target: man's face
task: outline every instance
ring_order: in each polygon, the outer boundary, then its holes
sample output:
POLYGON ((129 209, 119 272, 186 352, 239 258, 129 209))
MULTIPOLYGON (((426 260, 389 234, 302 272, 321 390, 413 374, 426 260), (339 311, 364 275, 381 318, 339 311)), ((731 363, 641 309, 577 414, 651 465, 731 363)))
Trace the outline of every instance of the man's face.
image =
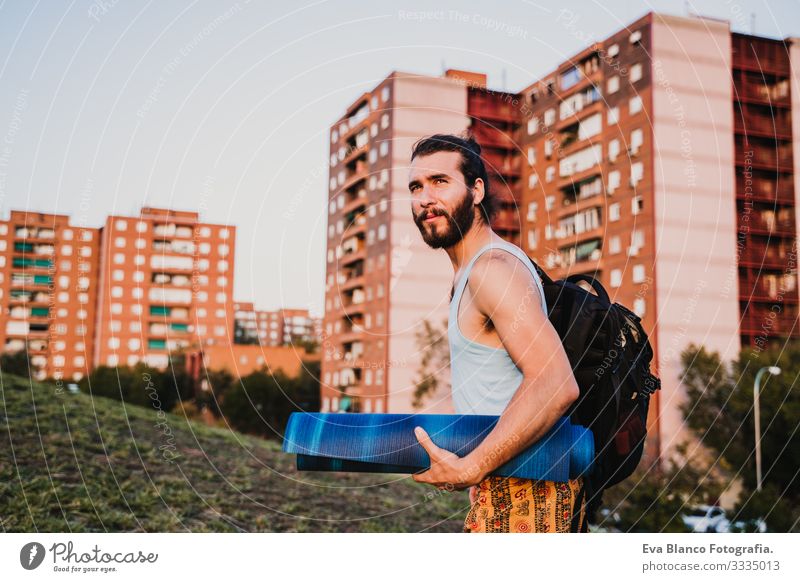
POLYGON ((463 175, 460 170, 461 156, 458 152, 437 152, 430 155, 416 157, 412 162, 409 178, 409 187, 412 203, 412 216, 421 233, 423 239, 431 248, 449 248, 459 242, 472 226, 475 219, 475 202, 472 194, 465 184, 463 175))

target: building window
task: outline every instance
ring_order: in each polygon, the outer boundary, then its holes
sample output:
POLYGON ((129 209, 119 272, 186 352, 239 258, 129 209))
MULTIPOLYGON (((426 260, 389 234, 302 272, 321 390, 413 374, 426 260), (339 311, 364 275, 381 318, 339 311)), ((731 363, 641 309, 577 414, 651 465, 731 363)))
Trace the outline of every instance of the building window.
POLYGON ((632 272, 632 278, 634 283, 639 283, 644 282, 645 278, 645 269, 644 265, 634 265, 632 272))
POLYGON ((614 44, 607 49, 607 55, 610 57, 616 57, 619 53, 619 46, 618 44, 614 44))
POLYGON ((607 194, 611 195, 620 187, 621 181, 621 176, 620 171, 616 170, 609 172, 608 177, 607 194))
POLYGON ((385 129, 389 127, 389 115, 384 113, 381 117, 381 129, 385 129))
POLYGON ((548 211, 554 210, 553 209, 555 205, 555 197, 556 196, 550 195, 545 198, 545 209, 548 211))
POLYGON ((638 215, 643 209, 643 201, 642 196, 634 196, 631 202, 631 211, 633 215, 638 215))
POLYGON ((619 119, 619 111, 618 107, 613 107, 608 110, 607 115, 607 124, 610 125, 618 123, 619 119))
POLYGON ((112 277, 114 281, 123 281, 124 279, 124 271, 119 269, 115 269, 112 274, 112 277))
POLYGON ((609 78, 607 82, 607 94, 612 94, 619 90, 619 76, 614 76, 609 78))
POLYGON ((640 96, 635 96, 629 100, 629 111, 630 115, 634 115, 642 110, 642 100, 640 96))
POLYGON ((535 164, 536 160, 536 152, 534 147, 533 146, 529 146, 527 152, 527 159, 529 164, 531 165, 535 164))
POLYGON ((609 240, 608 250, 609 254, 617 254, 621 252, 621 242, 619 236, 611 236, 609 240))
POLYGON ((537 249, 538 245, 538 236, 539 234, 537 230, 531 229, 528 232, 528 245, 531 250, 537 249))
POLYGON ((528 122, 527 127, 528 135, 532 135, 538 131, 539 121, 538 117, 533 116, 528 122))
POLYGON ((643 317, 645 313, 645 308, 646 304, 644 298, 639 297, 639 298, 634 299, 633 306, 633 310, 636 315, 640 317, 643 317))
POLYGON ((545 111, 544 115, 543 122, 546 127, 550 127, 555 123, 556 115, 556 110, 552 108, 545 111))
POLYGON ((620 203, 614 203, 609 206, 608 210, 609 216, 609 221, 614 222, 620 219, 620 203))
POLYGON ((617 269, 613 269, 610 274, 610 286, 615 288, 621 286, 622 276, 621 270, 617 269))
POLYGON ((116 237, 115 242, 115 247, 118 248, 124 248, 126 245, 126 239, 123 237, 116 237))
POLYGON ((544 154, 547 159, 548 159, 552 156, 553 150, 553 144, 551 140, 550 139, 546 139, 544 143, 544 154))
POLYGON ((379 152, 381 157, 385 157, 388 153, 389 149, 389 145, 388 141, 382 141, 379 146, 379 152))
POLYGON ((552 182, 555 176, 555 166, 551 166, 546 169, 546 182, 548 183, 552 182))
POLYGON ((608 145, 608 157, 609 161, 614 162, 618 156, 620 151, 620 143, 618 139, 612 139, 608 145))
POLYGON ((526 217, 528 221, 532 221, 536 220, 536 214, 538 207, 538 202, 530 202, 528 205, 527 217, 526 217))
POLYGON ((642 35, 641 31, 635 31, 630 35, 629 40, 631 44, 635 44, 640 42, 642 37, 642 35))
POLYGON ((633 83, 641 79, 642 77, 642 66, 639 62, 631 66, 630 73, 630 82, 633 83))
POLYGON ((528 182, 528 187, 531 189, 535 188, 538 183, 538 174, 534 171, 529 175, 528 182))
POLYGON ((631 165, 630 185, 634 187, 641 181, 643 177, 644 167, 642 162, 638 162, 631 165))
POLYGON ((643 131, 640 129, 635 129, 631 132, 629 152, 633 155, 635 155, 643 144, 643 131))

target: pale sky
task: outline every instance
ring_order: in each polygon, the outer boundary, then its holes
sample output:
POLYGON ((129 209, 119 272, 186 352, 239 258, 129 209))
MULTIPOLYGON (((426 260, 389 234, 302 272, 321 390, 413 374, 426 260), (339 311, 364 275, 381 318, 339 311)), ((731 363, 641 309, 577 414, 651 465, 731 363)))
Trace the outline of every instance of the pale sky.
POLYGON ((306 307, 321 316, 324 297, 328 127, 354 99, 394 70, 440 75, 445 67, 487 72, 490 88, 519 90, 594 40, 600 40, 651 10, 683 15, 690 11, 728 20, 736 31, 750 32, 755 13, 755 34, 774 37, 800 36, 800 4, 796 1, 737 0, 560 2, 509 0, 502 2, 346 2, 330 0, 287 2, 210 0, 193 2, 114 0, 37 1, 0 1, 0 216, 6 218, 10 209, 64 213, 78 224, 99 227, 108 213, 135 214, 143 204, 201 211, 201 220, 237 225, 235 299, 255 302, 258 308, 306 307), (564 9, 572 12, 569 30, 564 25, 564 9))

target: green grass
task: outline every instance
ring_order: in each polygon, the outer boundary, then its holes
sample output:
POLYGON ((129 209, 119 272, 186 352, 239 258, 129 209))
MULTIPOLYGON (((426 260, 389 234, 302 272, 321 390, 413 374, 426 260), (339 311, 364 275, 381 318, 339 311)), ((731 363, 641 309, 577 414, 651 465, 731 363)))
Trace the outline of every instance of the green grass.
POLYGON ((100 397, 59 391, 55 386, 3 374, 0 383, 0 532, 53 532, 120 531, 157 532, 188 531, 349 532, 459 532, 469 505, 466 492, 442 493, 413 481, 410 476, 296 472, 293 455, 282 454, 279 443, 207 426, 170 413, 160 419, 156 411, 100 397), (175 449, 159 449, 174 444, 175 449))

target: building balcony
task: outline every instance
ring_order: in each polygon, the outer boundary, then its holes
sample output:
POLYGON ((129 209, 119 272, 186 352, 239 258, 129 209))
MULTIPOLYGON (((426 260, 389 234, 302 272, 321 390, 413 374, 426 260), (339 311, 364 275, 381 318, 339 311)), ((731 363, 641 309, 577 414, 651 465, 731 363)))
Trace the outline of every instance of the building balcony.
POLYGON ((513 138, 501 130, 484 123, 478 122, 474 122, 470 129, 475 138, 482 147, 493 147, 502 148, 510 150, 516 149, 516 144, 513 138))
POLYGON ((362 181, 366 180, 369 175, 369 171, 368 164, 364 161, 360 161, 356 163, 354 171, 347 176, 343 185, 343 189, 347 190, 362 181))
POLYGON ((344 165, 348 165, 355 160, 361 156, 365 156, 369 148, 369 144, 368 142, 360 146, 353 147, 348 150, 343 160, 344 165))
POLYGON ((757 146, 753 147, 743 143, 741 147, 737 147, 736 158, 736 164, 740 166, 745 166, 749 164, 755 167, 772 170, 777 170, 785 172, 789 172, 793 171, 793 164, 791 150, 779 151, 776 152, 774 148, 768 150, 763 146, 757 146), (752 156, 749 157, 744 154, 747 150, 752 150, 752 156))
POLYGON ((757 179, 753 179, 753 184, 748 192, 744 177, 740 174, 737 178, 736 192, 738 198, 743 199, 751 198, 755 200, 759 200, 774 203, 789 205, 794 205, 794 189, 791 180, 783 180, 779 186, 775 181, 765 179, 761 180, 757 179))
POLYGON ((342 267, 349 265, 366 258, 366 249, 362 247, 354 252, 344 253, 339 259, 339 265, 342 267))
POLYGON ((767 310, 755 312, 748 310, 740 322, 740 333, 747 335, 763 336, 770 337, 796 337, 800 336, 800 328, 797 324, 797 310, 790 310, 784 309, 779 312, 767 310))
POLYGON ((786 268, 789 260, 789 251, 785 248, 781 248, 778 244, 766 245, 748 244, 742 251, 738 261, 741 266, 782 270, 786 268))
POLYGON ((755 214, 746 222, 741 222, 741 225, 747 225, 749 232, 756 234, 778 236, 794 237, 796 230, 796 224, 794 219, 777 219, 769 220, 755 214))
MULTIPOLYGON (((785 282, 781 285, 776 278, 772 283, 764 277, 755 278, 745 277, 739 279, 738 283, 740 300, 750 302, 752 301, 766 303, 779 303, 798 304, 798 292, 796 287, 791 287, 785 282)), ((793 277, 793 275, 788 275, 788 277, 793 277)))
POLYGON ((602 168, 601 164, 596 164, 591 167, 563 178, 559 179, 556 185, 557 189, 562 190, 569 188, 573 188, 583 182, 588 180, 588 179, 601 174, 602 168))
POLYGON ((365 302, 351 302, 346 304, 342 305, 343 315, 347 317, 351 317, 357 314, 363 314, 365 310, 365 302))
POLYGON ((767 106, 786 108, 791 108, 791 102, 788 91, 788 82, 774 84, 768 85, 762 82, 751 81, 735 79, 734 99, 744 102, 767 106))
POLYGON ((349 278, 339 285, 339 290, 342 292, 353 290, 365 286, 365 277, 362 275, 350 278, 349 278))
POLYGON ((601 112, 605 110, 605 106, 603 100, 598 100, 583 106, 580 110, 575 111, 562 119, 557 120, 554 125, 555 132, 560 132, 569 127, 596 113, 601 112))
POLYGON ((734 129, 737 134, 746 135, 751 135, 776 139, 791 139, 791 126, 788 115, 765 116, 752 114, 746 110, 742 113, 738 112, 734 113, 734 129))
POLYGON ((368 198, 366 194, 366 190, 361 190, 356 197, 346 202, 342 210, 342 212, 346 215, 357 212, 361 209, 366 207, 368 203, 368 198))

